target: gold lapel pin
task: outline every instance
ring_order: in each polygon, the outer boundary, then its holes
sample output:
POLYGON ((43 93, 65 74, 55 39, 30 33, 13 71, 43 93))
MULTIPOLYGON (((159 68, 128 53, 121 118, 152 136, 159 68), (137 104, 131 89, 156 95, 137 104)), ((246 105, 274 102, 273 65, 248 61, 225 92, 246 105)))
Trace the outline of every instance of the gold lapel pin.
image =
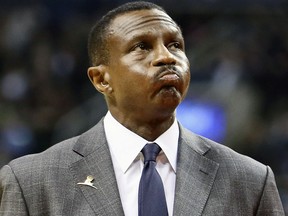
POLYGON ((94 177, 90 175, 89 174, 84 182, 80 182, 76 184, 80 185, 84 185, 92 187, 96 189, 98 188, 93 185, 94 177))

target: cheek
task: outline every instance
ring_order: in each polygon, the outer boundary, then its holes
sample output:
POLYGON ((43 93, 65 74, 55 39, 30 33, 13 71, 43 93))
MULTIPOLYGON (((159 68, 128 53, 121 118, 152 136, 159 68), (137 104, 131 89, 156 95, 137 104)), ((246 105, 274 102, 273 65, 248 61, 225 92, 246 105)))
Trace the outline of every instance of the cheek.
POLYGON ((190 72, 186 74, 185 79, 184 95, 185 97, 187 93, 190 85, 190 72))
POLYGON ((185 62, 184 60, 185 63, 183 65, 183 71, 185 71, 185 76, 188 81, 190 81, 190 63, 187 57, 185 55, 185 62))
POLYGON ((191 76, 190 71, 190 67, 188 59, 187 60, 183 65, 182 67, 183 71, 183 92, 186 96, 186 93, 188 90, 190 83, 191 76))

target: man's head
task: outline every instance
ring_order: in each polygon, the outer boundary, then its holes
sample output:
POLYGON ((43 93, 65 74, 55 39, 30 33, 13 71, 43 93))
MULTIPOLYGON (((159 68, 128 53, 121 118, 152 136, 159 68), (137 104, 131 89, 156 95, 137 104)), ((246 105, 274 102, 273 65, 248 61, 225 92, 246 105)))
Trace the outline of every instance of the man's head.
POLYGON ((93 30, 95 35, 90 37, 90 51, 93 61, 93 66, 88 69, 88 74, 90 79, 97 90, 105 95, 108 107, 113 116, 120 122, 127 120, 133 120, 137 122, 148 121, 173 117, 176 108, 186 95, 190 81, 189 62, 185 54, 184 41, 180 28, 174 21, 162 8, 150 3, 138 3, 134 2, 125 5, 108 13, 100 22, 106 19, 110 21, 105 21, 106 25, 101 24, 103 29, 101 35, 96 37, 97 31, 93 30), (101 38, 103 44, 101 50, 95 45, 99 43, 91 40, 101 38), (91 49, 94 46, 96 50, 91 49))
POLYGON ((88 38, 88 52, 90 64, 92 66, 96 66, 100 64, 104 64, 109 62, 109 53, 107 47, 107 39, 109 32, 109 27, 112 21, 118 16, 125 13, 133 11, 149 9, 156 9, 161 10, 165 12, 163 8, 150 2, 140 1, 130 2, 122 5, 110 11, 97 22, 92 28, 88 38))

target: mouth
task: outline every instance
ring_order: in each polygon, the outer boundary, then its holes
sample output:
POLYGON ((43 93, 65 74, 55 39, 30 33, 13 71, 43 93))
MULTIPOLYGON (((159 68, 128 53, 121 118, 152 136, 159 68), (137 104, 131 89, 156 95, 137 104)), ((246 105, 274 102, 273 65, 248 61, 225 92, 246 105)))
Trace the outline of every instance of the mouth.
POLYGON ((179 79, 179 75, 173 72, 171 73, 172 72, 169 72, 161 74, 161 77, 160 75, 159 80, 163 80, 170 81, 178 80, 179 79))
POLYGON ((176 68, 166 67, 164 68, 162 68, 157 74, 155 78, 156 78, 156 82, 158 86, 159 85, 160 88, 164 88, 168 89, 169 88, 174 87, 177 89, 179 88, 182 82, 182 79, 180 74, 176 68))
POLYGON ((158 74, 157 77, 160 80, 176 80, 180 78, 180 77, 179 73, 175 67, 165 67, 161 69, 160 70, 157 74, 158 74))
POLYGON ((154 89, 156 90, 155 92, 161 93, 162 96, 164 94, 163 93, 168 96, 174 95, 181 95, 183 91, 183 87, 184 83, 183 76, 181 72, 176 66, 170 66, 165 66, 158 69, 154 76, 153 83, 154 89))

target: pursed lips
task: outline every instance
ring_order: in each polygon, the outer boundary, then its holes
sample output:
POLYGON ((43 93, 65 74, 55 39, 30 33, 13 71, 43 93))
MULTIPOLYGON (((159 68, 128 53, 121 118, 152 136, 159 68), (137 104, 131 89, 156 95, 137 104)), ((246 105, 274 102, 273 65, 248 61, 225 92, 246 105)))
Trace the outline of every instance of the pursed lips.
POLYGON ((167 65, 160 68, 159 68, 157 72, 155 73, 153 81, 153 85, 154 85, 156 89, 161 89, 174 88, 179 90, 182 88, 183 78, 181 73, 177 68, 175 65, 167 65))
POLYGON ((180 79, 180 76, 176 70, 172 69, 167 69, 165 70, 158 75, 158 80, 161 81, 175 81, 180 79))
POLYGON ((157 78, 160 80, 172 80, 179 79, 180 77, 180 76, 177 70, 174 66, 170 67, 165 67, 161 69, 160 70, 157 75, 157 78))
POLYGON ((157 72, 154 77, 153 84, 157 94, 160 92, 164 93, 165 92, 171 92, 168 94, 171 94, 173 92, 182 92, 183 76, 182 78, 181 72, 177 70, 177 68, 173 66, 174 67, 164 67, 157 71, 157 72))
POLYGON ((173 89, 177 90, 177 91, 181 89, 182 78, 181 77, 180 72, 178 72, 176 68, 167 68, 167 66, 164 70, 164 67, 158 74, 155 78, 156 78, 156 83, 155 81, 156 86, 154 87, 161 89, 173 89))
POLYGON ((164 73, 166 74, 162 74, 162 77, 161 75, 160 80, 175 80, 179 79, 179 76, 175 73, 164 73))

